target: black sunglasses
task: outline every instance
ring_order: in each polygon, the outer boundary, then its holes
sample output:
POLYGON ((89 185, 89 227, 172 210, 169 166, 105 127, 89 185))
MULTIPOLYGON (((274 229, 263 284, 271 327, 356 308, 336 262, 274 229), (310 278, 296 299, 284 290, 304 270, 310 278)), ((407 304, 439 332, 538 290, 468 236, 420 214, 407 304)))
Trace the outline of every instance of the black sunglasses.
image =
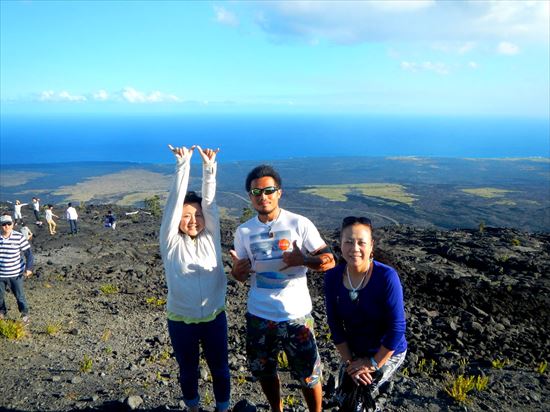
POLYGON ((12 225, 12 222, 5 222, 1 223, 1 226, 7 226, 12 225))
POLYGON ((372 227, 372 223, 370 219, 366 217, 361 217, 349 216, 344 218, 342 222, 342 226, 343 228, 357 223, 372 227))
POLYGON ((254 196, 260 196, 263 194, 262 193, 268 196, 273 194, 274 193, 279 190, 279 188, 274 186, 267 186, 269 187, 261 188, 252 188, 249 193, 254 196))

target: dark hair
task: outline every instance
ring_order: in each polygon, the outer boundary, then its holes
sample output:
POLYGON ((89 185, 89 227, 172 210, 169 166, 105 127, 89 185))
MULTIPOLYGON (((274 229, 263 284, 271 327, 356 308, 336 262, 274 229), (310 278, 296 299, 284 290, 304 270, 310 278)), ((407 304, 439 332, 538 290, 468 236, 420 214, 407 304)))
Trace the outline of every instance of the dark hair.
POLYGON ((188 191, 184 199, 184 204, 197 203, 200 205, 202 205, 202 197, 198 195, 195 191, 188 191))
POLYGON ((349 226, 351 226, 355 224, 359 224, 367 226, 370 230, 372 235, 373 229, 372 223, 370 219, 366 217, 362 217, 348 216, 349 217, 345 217, 342 221, 341 232, 342 233, 345 228, 349 226))
POLYGON ((263 164, 254 168, 252 171, 250 171, 246 179, 245 189, 248 193, 251 188, 251 181, 264 177, 272 177, 276 185, 280 188, 282 184, 282 180, 279 174, 272 166, 263 164))
POLYGON ((68 207, 72 207, 72 203, 70 201, 68 204, 68 207))
POLYGON ((48 204, 47 207, 51 209, 53 206, 52 204, 48 204))

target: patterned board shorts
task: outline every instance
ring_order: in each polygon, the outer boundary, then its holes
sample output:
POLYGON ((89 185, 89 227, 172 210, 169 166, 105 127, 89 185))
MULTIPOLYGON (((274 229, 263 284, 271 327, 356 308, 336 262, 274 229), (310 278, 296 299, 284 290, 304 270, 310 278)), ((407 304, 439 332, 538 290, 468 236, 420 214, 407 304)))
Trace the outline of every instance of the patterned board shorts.
POLYGON ((247 336, 246 343, 248 361, 251 372, 257 378, 277 376, 278 356, 282 349, 286 354, 290 371, 293 378, 300 382, 302 386, 311 388, 321 381, 321 362, 317 347, 313 329, 313 319, 310 314, 301 318, 279 322, 271 321, 246 313, 247 325, 247 336))

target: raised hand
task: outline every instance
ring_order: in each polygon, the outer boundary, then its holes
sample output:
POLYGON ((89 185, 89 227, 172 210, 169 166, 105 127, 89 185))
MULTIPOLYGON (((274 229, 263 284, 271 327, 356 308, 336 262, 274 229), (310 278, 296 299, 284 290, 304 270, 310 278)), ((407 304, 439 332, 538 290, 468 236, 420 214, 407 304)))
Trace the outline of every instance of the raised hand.
POLYGON ((248 277, 251 271, 251 264, 249 259, 247 258, 240 259, 234 250, 230 250, 230 255, 232 259, 233 265, 231 273, 238 281, 244 282, 248 277))
POLYGON ((173 147, 173 146, 169 144, 168 146, 169 148, 174 154, 178 160, 185 159, 189 160, 191 158, 193 151, 194 150, 196 146, 194 145, 189 148, 189 149, 184 146, 180 147, 173 147))
POLYGON ((195 146, 199 152, 202 158, 204 164, 208 164, 216 162, 215 161, 216 156, 220 149, 219 148, 215 150, 209 149, 208 148, 203 150, 199 145, 195 146))

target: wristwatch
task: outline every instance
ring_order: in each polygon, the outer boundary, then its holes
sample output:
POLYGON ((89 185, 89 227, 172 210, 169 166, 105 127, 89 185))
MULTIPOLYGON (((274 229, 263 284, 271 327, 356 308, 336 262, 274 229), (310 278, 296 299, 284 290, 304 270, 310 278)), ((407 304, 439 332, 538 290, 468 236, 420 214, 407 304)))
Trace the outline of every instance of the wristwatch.
POLYGON ((373 366, 375 370, 379 370, 379 368, 378 364, 374 358, 375 357, 370 357, 370 361, 372 366, 373 366))

